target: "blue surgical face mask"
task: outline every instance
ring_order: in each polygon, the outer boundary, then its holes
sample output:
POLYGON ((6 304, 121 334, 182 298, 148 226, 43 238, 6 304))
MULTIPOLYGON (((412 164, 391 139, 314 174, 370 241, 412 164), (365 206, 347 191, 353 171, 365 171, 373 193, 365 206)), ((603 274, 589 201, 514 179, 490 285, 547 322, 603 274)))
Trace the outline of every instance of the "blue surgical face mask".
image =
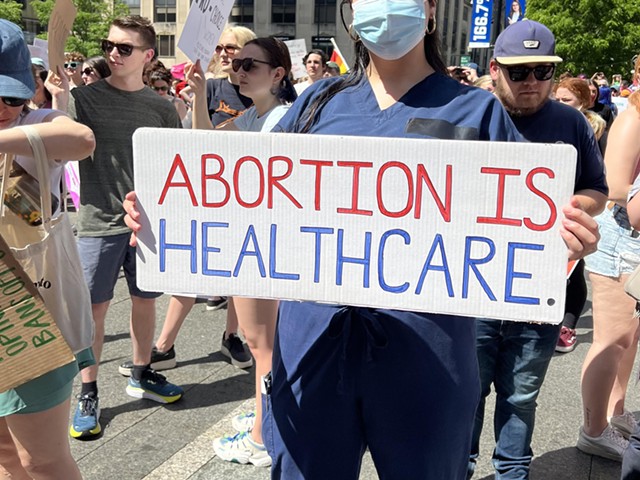
POLYGON ((376 56, 386 60, 395 60, 404 56, 417 45, 424 38, 426 27, 426 20, 424 0, 359 0, 353 4, 353 27, 367 49, 376 56))

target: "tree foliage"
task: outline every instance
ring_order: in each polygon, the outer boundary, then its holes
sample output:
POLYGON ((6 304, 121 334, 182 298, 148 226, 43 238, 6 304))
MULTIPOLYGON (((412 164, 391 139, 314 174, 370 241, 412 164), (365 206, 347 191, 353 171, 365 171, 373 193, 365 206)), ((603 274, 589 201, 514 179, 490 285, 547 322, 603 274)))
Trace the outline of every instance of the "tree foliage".
POLYGON ((589 76, 598 71, 604 71, 608 77, 615 73, 620 73, 629 80, 633 66, 633 57, 640 52, 640 2, 625 0, 528 0, 526 18, 541 22, 550 28, 556 37, 556 51, 564 60, 560 67, 562 71, 568 70, 575 74, 584 73, 589 76))
MULTIPOLYGON (((102 0, 73 0, 78 12, 74 22, 72 32, 68 39, 65 47, 66 51, 80 52, 87 57, 101 55, 100 40, 107 37, 110 25, 114 18, 128 14, 129 10, 127 5, 120 0, 109 2, 102 0)), ((42 25, 47 26, 56 0, 36 0, 31 3, 42 25)), ((44 33, 38 36, 45 38, 48 34, 44 33)))
POLYGON ((2 0, 0 3, 0 18, 8 20, 20 26, 22 25, 22 5, 14 0, 2 0))

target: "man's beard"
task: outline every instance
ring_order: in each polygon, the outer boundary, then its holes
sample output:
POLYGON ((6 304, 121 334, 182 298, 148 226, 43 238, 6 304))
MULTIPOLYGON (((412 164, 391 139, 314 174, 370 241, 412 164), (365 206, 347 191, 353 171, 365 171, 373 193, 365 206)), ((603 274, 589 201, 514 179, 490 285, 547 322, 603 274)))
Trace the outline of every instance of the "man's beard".
POLYGON ((549 86, 549 90, 542 100, 538 105, 531 107, 521 107, 516 105, 516 102, 511 91, 505 86, 505 80, 502 78, 498 78, 495 82, 495 91, 494 93, 498 98, 507 112, 514 117, 524 117, 532 115, 542 109, 543 106, 549 101, 550 85, 549 86))

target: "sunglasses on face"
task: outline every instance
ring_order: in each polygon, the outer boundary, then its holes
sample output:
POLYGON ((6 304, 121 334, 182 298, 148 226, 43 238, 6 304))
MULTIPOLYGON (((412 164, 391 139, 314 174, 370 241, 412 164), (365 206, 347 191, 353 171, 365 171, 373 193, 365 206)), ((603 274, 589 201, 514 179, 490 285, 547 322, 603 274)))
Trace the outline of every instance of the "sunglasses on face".
POLYGON ((248 57, 243 59, 232 59, 232 68, 234 72, 238 72, 242 68, 245 72, 249 72, 255 67, 254 63, 260 63, 270 65, 270 63, 265 61, 258 60, 253 58, 248 57))
POLYGON ((8 106, 11 107, 20 107, 24 105, 28 100, 26 99, 17 98, 13 97, 0 97, 1 98, 3 103, 8 106))
POLYGON ((505 66, 500 64, 501 67, 507 70, 510 80, 514 82, 521 82, 527 79, 532 72, 533 72, 535 79, 539 81, 546 81, 552 79, 555 69, 555 65, 539 65, 535 67, 517 66, 505 66))
POLYGON ((239 46, 231 44, 226 44, 228 45, 217 45, 215 49, 215 53, 219 55, 223 50, 229 55, 232 55, 236 53, 240 48, 239 46))
POLYGON ((68 62, 64 63, 64 68, 67 69, 77 69, 78 65, 79 67, 79 62, 68 62))
POLYGON ((167 86, 153 86, 152 84, 151 88, 155 91, 169 92, 169 87, 167 86))
POLYGON ((93 68, 88 67, 84 69, 83 68, 82 73, 83 75, 87 75, 88 76, 94 73, 94 72, 93 68))
POLYGON ((115 48, 121 56, 126 57, 130 56, 132 54, 133 50, 137 48, 141 50, 146 50, 148 47, 119 43, 115 43, 105 39, 101 41, 101 45, 102 51, 106 54, 108 54, 115 48))

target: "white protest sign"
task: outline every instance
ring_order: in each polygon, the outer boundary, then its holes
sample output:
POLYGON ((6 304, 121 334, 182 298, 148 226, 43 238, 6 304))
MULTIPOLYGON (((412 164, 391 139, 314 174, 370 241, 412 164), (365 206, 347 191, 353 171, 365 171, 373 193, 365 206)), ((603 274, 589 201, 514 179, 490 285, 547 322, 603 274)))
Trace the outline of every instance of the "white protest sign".
POLYGON ((294 79, 299 79, 307 76, 306 68, 303 64, 303 60, 307 53, 306 43, 305 39, 297 39, 293 40, 289 40, 284 42, 287 46, 289 50, 292 65, 291 69, 294 79))
POLYGON ((187 19, 177 45, 194 64, 199 59, 202 67, 205 71, 213 55, 217 44, 233 6, 233 0, 193 0, 187 19))
POLYGON ((71 32, 72 28, 77 12, 72 0, 56 0, 48 25, 48 61, 50 70, 57 72, 57 66, 63 67, 65 60, 64 56, 66 40, 71 32))
POLYGON ((138 237, 138 286, 145 290, 305 300, 526 321, 561 322, 564 311, 568 251, 559 234, 563 207, 573 192, 576 152, 572 146, 522 143, 474 142, 237 132, 140 129, 133 136, 135 184, 143 227, 138 237))

